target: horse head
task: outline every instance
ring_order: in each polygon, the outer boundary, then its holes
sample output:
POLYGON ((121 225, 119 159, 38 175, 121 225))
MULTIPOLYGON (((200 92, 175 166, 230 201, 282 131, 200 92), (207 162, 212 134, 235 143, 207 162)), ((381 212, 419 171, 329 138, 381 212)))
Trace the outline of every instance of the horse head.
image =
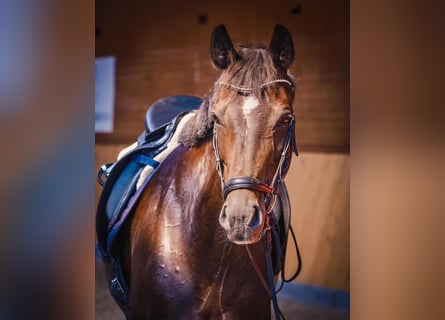
POLYGON ((231 242, 238 244, 256 243, 262 236, 266 214, 271 212, 279 185, 289 167, 292 151, 296 152, 293 108, 294 84, 288 70, 294 59, 294 48, 290 32, 280 24, 276 26, 269 45, 260 45, 256 47, 240 47, 235 49, 225 27, 221 25, 213 31, 211 39, 211 55, 214 65, 221 70, 221 75, 216 82, 209 100, 208 116, 213 122, 213 143, 224 201, 219 217, 219 222, 231 242))

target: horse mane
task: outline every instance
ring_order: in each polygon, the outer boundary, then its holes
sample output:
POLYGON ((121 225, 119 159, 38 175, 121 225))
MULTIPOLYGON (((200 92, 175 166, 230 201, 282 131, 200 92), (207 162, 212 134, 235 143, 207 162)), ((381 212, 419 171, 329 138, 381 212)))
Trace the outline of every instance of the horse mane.
POLYGON ((188 122, 181 132, 179 139, 180 143, 189 148, 200 145, 204 141, 209 137, 210 137, 212 132, 214 121, 209 112, 209 108, 212 95, 210 94, 212 91, 204 98, 197 112, 196 116, 192 117, 188 122))
MULTIPOLYGON (((205 96, 196 116, 192 118, 182 132, 179 141, 185 146, 190 148, 199 145, 211 137, 214 123, 214 119, 210 112, 221 84, 229 84, 233 87, 239 87, 252 88, 251 93, 257 97, 261 97, 261 84, 271 82, 279 78, 288 80, 293 82, 292 78, 290 74, 281 74, 274 65, 272 58, 265 44, 260 44, 257 46, 239 45, 237 50, 241 59, 229 65, 227 69, 223 70, 219 77, 215 82, 209 93, 205 96)), ((234 91, 233 99, 236 97, 236 91, 234 91)), ((271 86, 277 85, 272 82, 271 86)))

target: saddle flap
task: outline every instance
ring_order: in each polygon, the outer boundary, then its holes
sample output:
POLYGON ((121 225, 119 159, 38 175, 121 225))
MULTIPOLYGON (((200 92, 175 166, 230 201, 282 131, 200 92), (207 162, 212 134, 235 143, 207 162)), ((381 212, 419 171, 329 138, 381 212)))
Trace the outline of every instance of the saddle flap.
POLYGON ((107 239, 109 231, 114 224, 121 218, 121 214, 126 207, 129 199, 136 189, 136 183, 146 163, 138 160, 139 149, 128 154, 115 163, 106 181, 99 200, 96 216, 96 231, 99 248, 104 255, 108 255, 107 250, 107 239))

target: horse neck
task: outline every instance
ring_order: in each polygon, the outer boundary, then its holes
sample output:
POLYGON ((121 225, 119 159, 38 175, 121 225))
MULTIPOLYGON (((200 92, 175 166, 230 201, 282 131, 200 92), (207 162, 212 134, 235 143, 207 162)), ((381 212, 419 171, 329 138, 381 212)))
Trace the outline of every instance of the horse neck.
MULTIPOLYGON (((195 224, 193 228, 197 228, 201 232, 205 232, 210 225, 212 229, 217 227, 218 218, 223 202, 220 180, 216 170, 216 161, 211 141, 207 141, 199 146, 188 149, 184 147, 179 157, 182 158, 179 162, 185 164, 177 167, 178 174, 176 176, 178 185, 183 191, 188 209, 184 211, 186 220, 195 224), (207 225, 207 229, 201 230, 201 226, 207 225)), ((209 230, 208 232, 214 232, 214 230, 209 230)))

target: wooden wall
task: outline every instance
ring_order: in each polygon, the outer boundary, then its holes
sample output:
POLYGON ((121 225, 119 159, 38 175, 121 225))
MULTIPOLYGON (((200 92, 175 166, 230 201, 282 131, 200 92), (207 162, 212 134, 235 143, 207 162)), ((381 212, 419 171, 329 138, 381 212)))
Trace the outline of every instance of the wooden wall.
MULTIPOLYGON (((225 24, 234 42, 250 40, 269 42, 275 23, 280 23, 289 28, 293 37, 296 51, 296 58, 291 70, 297 83, 295 107, 297 122, 297 138, 300 154, 294 161, 286 179, 292 203, 292 221, 300 244, 303 257, 303 270, 297 281, 315 285, 345 290, 349 290, 349 1, 342 0, 334 1, 309 0, 243 1, 234 0, 218 1, 200 0, 188 1, 96 0, 96 56, 116 55, 117 59, 114 133, 108 134, 96 134, 96 168, 107 162, 114 161, 119 150, 132 143, 144 128, 144 116, 148 105, 165 96, 177 94, 187 94, 203 96, 216 78, 217 72, 211 65, 209 57, 209 41, 211 32, 215 26, 221 23, 225 24), (301 14, 290 14, 300 4, 301 14), (203 24, 198 21, 204 15, 207 22, 203 24)), ((288 269, 292 270, 296 263, 293 253, 289 250, 288 269)), ((96 195, 101 191, 97 186, 96 195)))
MULTIPOLYGON (((349 254, 350 243, 349 238, 349 163, 350 158, 348 154, 334 153, 320 153, 304 152, 294 159, 285 181, 287 185, 291 201, 292 215, 292 223, 301 251, 303 263, 302 272, 296 280, 298 282, 342 290, 349 290, 349 265, 350 261, 349 254)), ((296 253, 293 247, 288 247, 286 269, 288 276, 294 271, 297 265, 296 253)))
POLYGON ((218 74, 212 66, 209 57, 209 42, 211 32, 216 25, 224 22, 234 43, 242 41, 262 41, 268 43, 275 24, 280 23, 288 27, 294 39, 296 58, 291 70, 297 81, 295 108, 297 119, 297 137, 301 150, 335 151, 349 151, 349 2, 344 0, 332 1, 309 0, 305 1, 278 0, 274 1, 233 0, 219 1, 198 0, 192 1, 138 1, 96 0, 96 56, 116 55, 117 59, 117 83, 115 119, 115 131, 111 134, 97 134, 97 143, 130 143, 143 129, 143 117, 149 104, 167 95, 180 94, 205 95, 218 74), (297 4, 301 4, 301 13, 297 15, 289 13, 297 4), (197 21, 200 15, 207 16, 207 23, 201 24, 197 21))

